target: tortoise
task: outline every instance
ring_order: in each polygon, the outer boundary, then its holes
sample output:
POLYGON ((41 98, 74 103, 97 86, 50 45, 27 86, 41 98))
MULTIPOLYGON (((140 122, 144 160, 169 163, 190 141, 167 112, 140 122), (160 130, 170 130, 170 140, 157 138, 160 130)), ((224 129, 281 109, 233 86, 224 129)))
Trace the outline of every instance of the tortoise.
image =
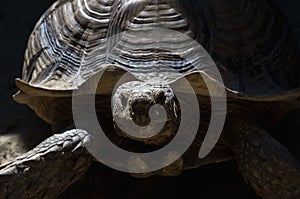
MULTIPOLYGON (((87 88, 85 95, 90 96, 89 87, 98 79, 94 77, 101 72, 102 78, 97 84, 95 102, 97 116, 106 134, 113 143, 129 151, 146 152, 163 148, 175 137, 181 123, 182 109, 187 107, 191 112, 198 107, 189 107, 189 102, 180 105, 179 99, 181 95, 190 97, 190 93, 175 93, 170 85, 184 79, 188 80, 196 96, 201 114, 200 123, 195 139, 183 155, 174 161, 165 164, 166 167, 150 172, 142 173, 134 172, 135 169, 142 170, 148 166, 142 159, 135 159, 126 166, 136 177, 146 177, 152 175, 176 176, 186 169, 196 168, 209 163, 220 162, 235 158, 242 174, 258 195, 264 198, 297 198, 300 194, 300 164, 281 143, 275 140, 267 130, 268 125, 274 124, 290 110, 298 107, 299 92, 298 47, 295 37, 290 29, 284 16, 272 0, 235 0, 231 1, 219 0, 139 0, 133 1, 107 0, 57 0, 43 15, 35 27, 29 39, 24 62, 22 79, 17 79, 16 84, 20 90, 14 97, 17 102, 28 105, 43 119, 52 125, 53 135, 25 154, 0 167, 0 198, 52 198, 57 196, 73 183, 83 176, 94 158, 86 147, 94 138, 88 131, 78 128, 73 118, 72 101, 75 91, 82 87, 87 88), (226 96, 226 118, 221 137, 209 155, 203 158, 198 158, 198 151, 204 141, 211 113, 211 99, 218 97, 219 90, 211 93, 206 83, 210 81, 224 89, 226 96), (144 127, 150 124, 152 119, 147 112, 157 103, 165 108, 166 123, 158 134, 151 134, 151 129, 139 133, 145 137, 138 137, 123 131, 116 119, 133 121, 138 125, 144 127), (167 31, 159 35, 169 49, 163 49, 145 35, 155 28, 174 31, 180 33, 182 37, 167 31), (206 72, 214 65, 205 63, 211 57, 221 75, 223 82, 218 81, 213 74, 206 72), (121 77, 129 73, 130 81, 114 89, 121 77), (196 42, 204 48, 194 48, 187 38, 196 42)), ((165 156, 165 161, 171 158, 174 153, 170 153, 165 156)), ((83 97, 78 92, 75 98, 83 97)))

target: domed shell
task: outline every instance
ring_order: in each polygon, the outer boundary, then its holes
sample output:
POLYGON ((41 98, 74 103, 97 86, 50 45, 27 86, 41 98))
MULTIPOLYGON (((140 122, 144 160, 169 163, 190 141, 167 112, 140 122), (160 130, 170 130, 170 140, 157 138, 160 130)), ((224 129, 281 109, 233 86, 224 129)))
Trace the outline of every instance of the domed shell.
MULTIPOLYGON (((155 77, 171 81, 196 71, 212 76, 210 72, 215 66, 211 59, 215 62, 224 82, 225 87, 229 93, 240 97, 245 96, 255 99, 266 96, 279 96, 298 87, 300 81, 299 77, 298 44, 288 26, 284 16, 272 1, 240 0, 229 1, 225 0, 125 0, 61 0, 55 2, 45 13, 38 22, 29 39, 24 62, 22 80, 18 79, 17 84, 21 91, 15 96, 16 100, 22 103, 29 103, 23 96, 55 96, 59 97, 68 96, 76 89, 98 72, 109 67, 109 73, 105 82, 109 83, 111 79, 121 76, 127 70, 140 80, 151 79, 155 77), (162 31, 157 38, 153 35, 153 29, 162 31), (160 44, 167 44, 164 49, 156 43, 158 38, 160 44)), ((192 83, 202 88, 205 83, 200 79, 192 83)))

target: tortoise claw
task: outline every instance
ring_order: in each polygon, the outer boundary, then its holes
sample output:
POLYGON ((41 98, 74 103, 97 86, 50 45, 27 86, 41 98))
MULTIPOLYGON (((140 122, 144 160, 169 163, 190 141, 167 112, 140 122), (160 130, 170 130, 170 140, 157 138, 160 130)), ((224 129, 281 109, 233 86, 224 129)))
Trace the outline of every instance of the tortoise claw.
POLYGON ((88 167, 92 161, 92 157, 83 146, 89 140, 89 134, 83 130, 75 129, 59 134, 55 134, 44 141, 30 151, 15 159, 15 160, 0 167, 0 198, 45 198, 55 198, 70 185, 82 177, 86 172, 88 167))

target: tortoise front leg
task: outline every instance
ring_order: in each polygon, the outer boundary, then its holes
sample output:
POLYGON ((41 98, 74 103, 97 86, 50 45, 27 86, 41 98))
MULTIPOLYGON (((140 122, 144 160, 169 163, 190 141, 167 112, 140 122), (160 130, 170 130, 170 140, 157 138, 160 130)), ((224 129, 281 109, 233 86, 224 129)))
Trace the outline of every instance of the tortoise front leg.
POLYGON ((226 130, 226 137, 230 138, 229 146, 230 146, 236 157, 239 168, 247 182, 249 182, 258 195, 266 199, 271 197, 272 199, 279 198, 290 199, 300 198, 300 165, 287 149, 271 136, 263 129, 251 122, 243 120, 238 120, 229 121, 230 124, 226 130))
POLYGON ((17 158, 13 161, 4 165, 0 166, 0 198, 17 198, 22 199, 35 198, 55 198, 70 185, 82 177, 86 172, 88 167, 92 161, 92 157, 82 145, 89 140, 89 136, 87 132, 78 129, 74 129, 60 134, 56 134, 47 139, 30 151, 17 158))

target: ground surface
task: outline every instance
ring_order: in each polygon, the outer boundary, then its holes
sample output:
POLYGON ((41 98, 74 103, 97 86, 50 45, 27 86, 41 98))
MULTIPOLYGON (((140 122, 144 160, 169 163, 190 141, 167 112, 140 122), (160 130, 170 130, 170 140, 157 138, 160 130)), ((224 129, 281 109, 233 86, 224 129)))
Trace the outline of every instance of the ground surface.
MULTIPOLYGON (((35 116, 33 112, 25 106, 17 104, 12 100, 12 96, 17 90, 14 84, 14 78, 20 77, 24 52, 27 39, 35 23, 44 10, 50 5, 51 0, 28 0, 24 1, 17 0, 1 1, 0 12, 0 103, 0 164, 9 160, 33 147, 50 134, 50 129, 48 125, 35 116)), ((129 177, 129 175, 115 171, 100 165, 95 162, 87 174, 86 178, 70 187, 60 198, 133 198, 151 198, 164 196, 166 197, 179 198, 191 196, 194 194, 203 198, 247 198, 252 199, 257 198, 249 186, 247 186, 237 169, 234 161, 207 166, 200 169, 186 172, 179 177, 173 178, 154 177, 142 180, 129 177)), ((275 137, 287 146, 294 155, 300 160, 300 148, 299 144, 300 136, 299 132, 300 122, 299 110, 291 113, 279 124, 274 127, 275 137)), ((292 22, 296 33, 300 36, 300 17, 297 13, 300 7, 300 3, 293 1, 277 0, 292 22)))

